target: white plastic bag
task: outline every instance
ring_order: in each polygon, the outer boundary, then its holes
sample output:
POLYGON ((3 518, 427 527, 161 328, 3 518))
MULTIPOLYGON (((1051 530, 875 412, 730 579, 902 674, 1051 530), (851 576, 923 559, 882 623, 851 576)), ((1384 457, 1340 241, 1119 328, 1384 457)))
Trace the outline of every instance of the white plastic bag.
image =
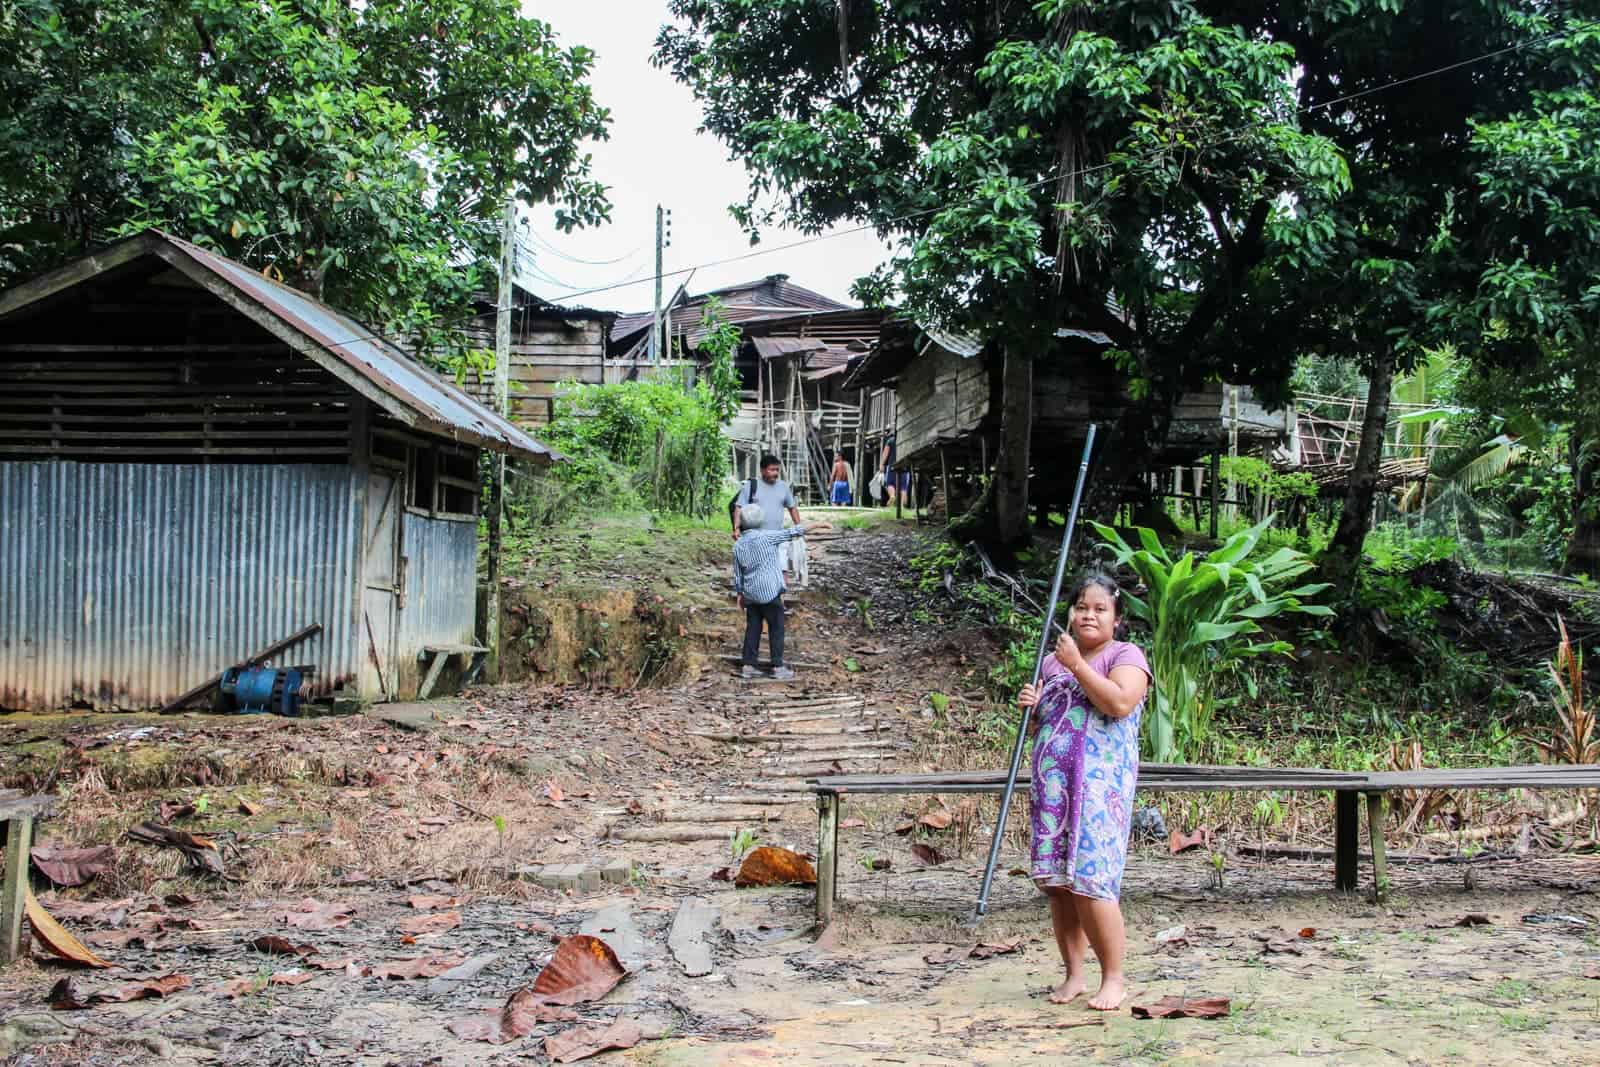
POLYGON ((881 500, 884 489, 884 477, 882 472, 877 472, 870 481, 868 486, 870 498, 874 501, 881 500))

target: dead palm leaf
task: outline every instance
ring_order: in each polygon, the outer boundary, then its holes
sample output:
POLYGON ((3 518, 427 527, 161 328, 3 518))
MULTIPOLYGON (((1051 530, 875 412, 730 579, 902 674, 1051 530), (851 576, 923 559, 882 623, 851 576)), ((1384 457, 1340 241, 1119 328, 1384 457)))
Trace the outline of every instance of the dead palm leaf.
POLYGON ((1596 712, 1587 706, 1585 702, 1582 652, 1573 646, 1563 620, 1558 616, 1559 642, 1555 657, 1548 666, 1556 691, 1555 707, 1558 723, 1557 730, 1548 741, 1533 739, 1545 760, 1552 763, 1583 764, 1600 763, 1600 733, 1597 729, 1596 712))

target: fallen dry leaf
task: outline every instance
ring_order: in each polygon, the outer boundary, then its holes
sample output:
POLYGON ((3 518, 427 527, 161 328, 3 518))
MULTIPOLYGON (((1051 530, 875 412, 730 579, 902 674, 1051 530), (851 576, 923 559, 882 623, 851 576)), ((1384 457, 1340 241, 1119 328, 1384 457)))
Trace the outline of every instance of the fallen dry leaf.
POLYGON ((172 893, 167 895, 163 899, 165 904, 172 907, 185 907, 192 906, 199 903, 199 899, 183 893, 172 893))
POLYGON ((1460 927, 1471 927, 1483 925, 1491 925, 1491 917, 1484 913, 1468 913, 1453 921, 1426 924, 1428 929, 1444 929, 1460 927))
POLYGON ((1270 954, 1290 954, 1298 956, 1304 956, 1304 949, 1295 941, 1279 939, 1267 942, 1262 952, 1270 954))
POLYGON ((438 933, 450 930, 460 926, 461 918, 459 910, 425 914, 401 921, 397 928, 404 933, 414 935, 438 933))
POLYGON ((934 830, 942 830, 948 828, 954 819, 950 812, 941 810, 935 810, 923 814, 918 820, 919 824, 934 830))
POLYGON ((914 857, 922 864, 932 866, 942 864, 947 858, 935 848, 922 842, 916 842, 911 845, 911 851, 914 857))
POLYGON ((865 860, 866 868, 872 871, 886 871, 892 869, 892 860, 886 857, 872 857, 865 860))
POLYGON ((265 935, 248 942, 249 947, 257 951, 269 954, 291 956, 308 956, 317 952, 315 946, 308 944, 294 945, 287 939, 277 935, 265 935))
POLYGON ((970 949, 964 946, 947 945, 924 955, 924 962, 931 966, 945 966, 967 957, 970 949))
POLYGON ((1587 968, 1583 973, 1584 979, 1596 980, 1600 980, 1600 966, 1587 968))
POLYGON ((312 899, 305 899, 292 911, 278 915, 279 920, 292 928, 316 931, 329 930, 349 925, 355 910, 352 905, 333 903, 320 903, 312 899))
POLYGON ((354 957, 346 957, 338 959, 307 958, 303 962, 305 966, 327 971, 337 971, 342 970, 348 972, 355 962, 354 957))
POLYGON ((587 935, 580 934, 561 939, 550 961, 541 971, 529 989, 546 1003, 566 1005, 598 1000, 618 984, 628 973, 610 947, 603 940, 587 935))
POLYGON ((912 832, 915 828, 916 824, 915 820, 907 820, 896 825, 893 831, 896 835, 904 836, 912 832))
POLYGON ((56 886, 71 887, 85 884, 112 867, 116 858, 115 847, 108 845, 70 849, 43 846, 30 849, 30 856, 34 865, 56 886))
POLYGON ((1230 998, 1216 996, 1193 998, 1177 996, 1167 996, 1152 1004, 1136 1004, 1131 1007, 1133 1017, 1143 1019, 1194 1018, 1209 1019, 1229 1016, 1231 1008, 1230 998))
POLYGON ((500 1045, 527 1035, 542 1023, 573 1021, 578 1018, 577 1012, 571 1009, 554 1005, 535 994, 531 988, 523 988, 512 995, 500 1010, 479 1013, 449 1022, 446 1027, 459 1038, 500 1045))
POLYGON ((270 985, 296 986, 312 980, 316 975, 307 972, 285 972, 272 974, 268 980, 270 985))
POLYGON ((472 897, 468 895, 449 896, 441 895, 419 895, 409 898, 408 903, 411 908, 421 911, 451 908, 458 908, 471 901, 472 897))
POLYGON ((864 819, 856 818, 848 818, 841 821, 839 825, 839 829, 847 829, 864 828, 867 824, 864 819))
POLYGON ((238 803, 238 811, 247 816, 253 816, 260 813, 261 807, 242 798, 238 803))
POLYGON ((47 999, 55 1010, 77 1010, 104 1003, 118 1003, 141 999, 163 997, 189 987, 192 983, 188 976, 180 974, 170 974, 160 977, 94 991, 84 991, 77 978, 63 978, 53 986, 47 999))
POLYGON ((35 940, 47 951, 53 955, 78 965, 93 968, 108 968, 114 965, 97 956, 61 926, 48 914, 29 888, 25 887, 25 913, 35 940))
POLYGON ((97 902, 86 902, 57 899, 52 899, 48 906, 49 913, 60 918, 79 921, 90 921, 113 927, 121 924, 134 904, 134 898, 124 898, 116 900, 97 902))
POLYGON ((388 962, 370 967, 366 972, 369 976, 381 979, 400 980, 437 977, 447 971, 465 962, 465 957, 457 956, 434 955, 388 962))
POLYGON ((734 880, 736 886, 740 887, 791 884, 816 884, 816 870, 805 858, 790 850, 771 846, 762 846, 751 851, 745 858, 734 880))
POLYGON ((1019 951, 1024 940, 1021 936, 1001 942, 987 943, 979 943, 970 950, 969 957, 976 959, 986 959, 999 955, 1010 954, 1019 951))
POLYGON ((544 1048, 546 1055, 556 1063, 574 1062, 608 1050, 633 1048, 643 1037, 639 1026, 631 1020, 619 1019, 606 1026, 590 1026, 575 1028, 545 1039, 544 1048))
POLYGON ((1313 939, 1316 935, 1316 928, 1312 927, 1306 927, 1298 930, 1298 936, 1303 939, 1313 939))
POLYGON ((1169 835, 1169 850, 1171 854, 1178 854, 1193 848, 1204 846, 1209 847, 1212 839, 1212 834, 1210 829, 1202 827, 1186 834, 1174 829, 1169 835))
POLYGON ((158 819, 162 822, 169 822, 173 819, 192 817, 196 812, 195 806, 189 802, 179 800, 161 801, 158 806, 158 819))
POLYGON ((542 793, 545 799, 549 800, 553 804, 558 806, 562 804, 564 799, 564 794, 560 786, 553 780, 549 780, 544 783, 542 793))

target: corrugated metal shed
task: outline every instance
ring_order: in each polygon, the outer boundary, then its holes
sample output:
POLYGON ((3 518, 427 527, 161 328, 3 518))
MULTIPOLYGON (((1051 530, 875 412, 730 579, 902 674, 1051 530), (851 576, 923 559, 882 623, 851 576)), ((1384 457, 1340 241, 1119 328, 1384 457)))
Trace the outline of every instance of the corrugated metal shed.
POLYGON ((145 708, 161 705, 239 658, 318 621, 324 630, 286 653, 278 662, 317 663, 321 672, 313 687, 321 695, 356 677, 361 652, 350 603, 357 571, 353 471, 338 465, 85 464, 47 461, 0 463, 0 707, 46 710, 82 704, 98 709, 145 708), (273 500, 278 508, 271 522, 262 519, 258 503, 273 500))

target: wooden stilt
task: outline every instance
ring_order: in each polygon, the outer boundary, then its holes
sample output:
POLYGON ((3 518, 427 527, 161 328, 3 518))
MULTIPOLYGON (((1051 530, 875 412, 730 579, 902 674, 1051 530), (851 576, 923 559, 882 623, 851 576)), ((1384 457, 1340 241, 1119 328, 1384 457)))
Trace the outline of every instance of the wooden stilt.
POLYGON ((838 852, 839 797, 835 793, 819 793, 818 797, 819 833, 817 872, 816 924, 819 929, 824 928, 831 922, 836 895, 838 852))
POLYGON ((0 898, 0 965, 8 964, 20 958, 26 952, 21 933, 25 908, 33 818, 27 814, 14 814, 9 818, 4 873, 3 894, 0 898))
POLYGON ((1372 867, 1374 879, 1374 900, 1382 902, 1388 894, 1384 829, 1386 814, 1386 795, 1381 792, 1369 792, 1365 794, 1367 811, 1369 843, 1372 856, 1372 867))
POLYGON ((1337 790, 1335 794, 1335 885, 1337 890, 1348 892, 1356 890, 1358 886, 1358 793, 1353 790, 1337 790))

